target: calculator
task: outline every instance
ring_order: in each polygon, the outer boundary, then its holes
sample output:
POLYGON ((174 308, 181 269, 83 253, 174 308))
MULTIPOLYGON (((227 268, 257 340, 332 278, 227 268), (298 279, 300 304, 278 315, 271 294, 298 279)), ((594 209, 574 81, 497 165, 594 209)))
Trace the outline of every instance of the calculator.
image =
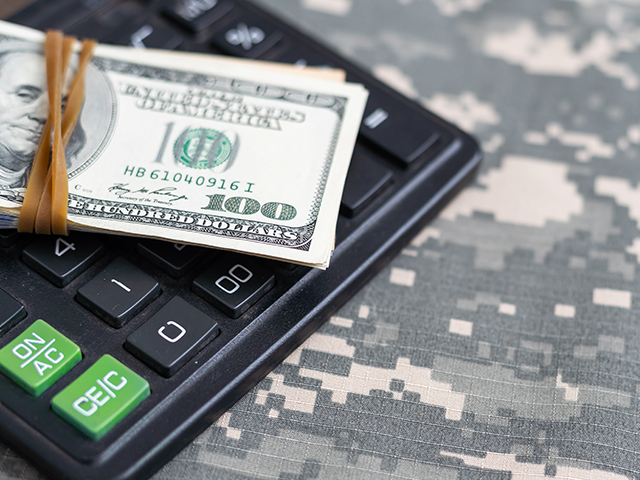
POLYGON ((470 136, 376 80, 370 74, 257 5, 245 0, 37 0, 9 20, 42 30, 50 28, 112 44, 210 53, 304 65, 345 69, 348 81, 363 83, 370 93, 344 188, 336 233, 336 246, 327 271, 228 252, 138 238, 73 232, 67 237, 26 235, 3 229, 0 236, 0 439, 38 467, 47 477, 65 479, 143 479, 149 477, 217 419, 313 333, 406 245, 473 176, 482 158, 477 143, 470 136))

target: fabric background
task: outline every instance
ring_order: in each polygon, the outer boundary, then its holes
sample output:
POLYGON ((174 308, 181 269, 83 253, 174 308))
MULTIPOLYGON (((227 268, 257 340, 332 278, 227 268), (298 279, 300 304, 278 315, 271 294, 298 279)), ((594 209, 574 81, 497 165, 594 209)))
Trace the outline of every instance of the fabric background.
MULTIPOLYGON (((466 190, 385 269, 314 336, 160 472, 153 479, 532 479, 619 480, 640 478, 640 283, 640 0, 260 0, 261 4, 275 10, 412 98, 477 136, 486 156, 476 183, 466 190)), ((38 472, 9 449, 0 444, 0 479, 39 479, 38 472)))

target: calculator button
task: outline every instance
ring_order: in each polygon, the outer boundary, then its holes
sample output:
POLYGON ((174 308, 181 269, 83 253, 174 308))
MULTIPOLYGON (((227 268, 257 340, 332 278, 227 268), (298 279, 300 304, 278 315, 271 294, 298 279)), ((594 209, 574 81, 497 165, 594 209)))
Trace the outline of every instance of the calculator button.
POLYGON ((343 193, 341 207, 341 213, 350 218, 354 217, 370 204, 377 195, 382 192, 387 185, 391 182, 393 175, 389 169, 374 159, 372 155, 363 147, 356 145, 347 176, 343 193))
POLYGON ((197 294, 218 308, 224 313, 234 319, 240 316, 275 285, 275 277, 271 272, 256 261, 241 255, 230 253, 220 257, 213 267, 194 280, 193 289, 197 294))
POLYGON ((52 28, 68 31, 69 27, 84 19, 95 11, 114 2, 114 0, 65 0, 67 1, 47 2, 47 7, 39 11, 26 11, 17 15, 23 18, 17 22, 39 29, 52 28))
POLYGON ((79 347, 45 322, 37 319, 27 330, 6 346, 0 350, 0 371, 12 379, 33 396, 39 396, 81 360, 82 356, 79 347))
MULTIPOLYGON (((70 22, 63 28, 65 32, 79 37, 77 38, 99 38, 103 40, 115 35, 117 31, 133 19, 145 18, 145 13, 144 8, 132 2, 119 2, 111 8, 101 9, 79 22, 70 22)), ((83 3, 87 3, 87 0, 79 0, 83 3)))
POLYGON ((274 268, 277 269, 283 270, 288 272, 292 272, 296 270, 300 267, 300 265, 293 263, 281 261, 273 260, 268 260, 268 264, 274 268))
POLYGON ((82 375, 52 399, 52 409, 59 415, 93 440, 97 440, 101 438, 145 399, 150 395, 149 383, 110 355, 104 355, 82 375))
POLYGON ((259 17, 248 14, 243 14, 240 20, 231 23, 214 34, 211 40, 214 45, 229 54, 241 57, 254 59, 259 57, 278 44, 283 37, 282 33, 259 17))
POLYGON ((0 334, 5 332, 21 320, 25 318, 27 314, 24 306, 0 288, 0 334))
POLYGON ((151 277, 127 261, 121 258, 117 258, 88 283, 81 287, 77 293, 77 300, 83 305, 92 311, 110 325, 116 328, 121 327, 160 295, 161 289, 158 283, 151 277))
POLYGON ((217 336, 220 330, 215 321, 179 297, 175 297, 149 320, 128 337, 125 344, 125 348, 160 374, 166 377, 170 377, 174 374, 206 345, 217 336))
MULTIPOLYGON (((422 115, 389 95, 385 94, 375 86, 365 85, 370 94, 359 133, 370 142, 386 151, 407 166, 419 159, 423 158, 428 149, 434 145, 441 138, 435 126, 422 115)), ((358 81, 357 78, 350 78, 348 73, 347 79, 351 81, 358 81)))
POLYGON ((170 3, 163 8, 163 13, 193 32, 197 33, 209 27, 229 12, 233 7, 233 3, 228 1, 212 0, 177 0, 170 3))
POLYGON ((8 248, 15 244, 19 240, 20 236, 16 229, 0 229, 0 247, 8 248))
POLYGON ((26 247, 22 253, 23 261, 55 285, 59 287, 64 287, 88 268, 104 254, 104 245, 93 236, 88 235, 75 234, 69 237, 39 236, 36 241, 26 247))
POLYGON ((183 41, 183 37, 178 33, 154 20, 144 21, 135 22, 123 28, 118 28, 115 34, 104 41, 107 43, 112 43, 120 45, 130 46, 143 49, 148 48, 163 49, 172 50, 178 47, 183 41))
POLYGON ((330 62, 320 53, 310 48, 302 46, 292 46, 280 54, 276 60, 279 62, 291 64, 301 67, 313 66, 314 67, 323 67, 334 68, 334 65, 330 62))
POLYGON ((137 243, 137 251, 145 258, 174 278, 180 278, 199 262, 204 254, 204 249, 197 247, 183 244, 152 240, 146 240, 137 243))

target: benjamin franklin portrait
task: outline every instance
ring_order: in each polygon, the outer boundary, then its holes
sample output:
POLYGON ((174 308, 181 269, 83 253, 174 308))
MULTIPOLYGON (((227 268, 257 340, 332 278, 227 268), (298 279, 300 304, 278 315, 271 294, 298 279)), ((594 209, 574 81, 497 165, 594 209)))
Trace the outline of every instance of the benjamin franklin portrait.
MULTIPOLYGON (((40 138, 49 113, 49 108, 46 81, 46 65, 42 48, 20 42, 7 42, 0 44, 0 186, 9 187, 25 187, 40 138)), ((85 145, 85 133, 79 122, 70 139, 65 152, 68 164, 85 145)), ((72 77, 74 70, 70 71, 72 77)))

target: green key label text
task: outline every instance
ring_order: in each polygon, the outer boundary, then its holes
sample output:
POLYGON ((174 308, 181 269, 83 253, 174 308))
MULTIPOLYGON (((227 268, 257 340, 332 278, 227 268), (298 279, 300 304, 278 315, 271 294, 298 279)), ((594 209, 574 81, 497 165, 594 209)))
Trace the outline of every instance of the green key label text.
POLYGON ((0 370, 34 396, 38 396, 43 392, 81 360, 81 352, 77 346, 42 320, 38 320, 21 335, 0 351, 0 370))
POLYGON ((110 355, 104 355, 68 386, 52 399, 52 409, 59 415, 93 440, 98 440, 108 432, 124 418, 150 394, 150 387, 147 381, 110 355))
POLYGON ((116 392, 120 391, 127 383, 127 379, 121 375, 115 384, 112 380, 114 377, 118 377, 118 373, 112 369, 101 379, 96 380, 96 385, 92 386, 81 396, 73 402, 73 408, 82 415, 88 417, 96 413, 100 407, 104 406, 111 398, 116 398, 116 392))

